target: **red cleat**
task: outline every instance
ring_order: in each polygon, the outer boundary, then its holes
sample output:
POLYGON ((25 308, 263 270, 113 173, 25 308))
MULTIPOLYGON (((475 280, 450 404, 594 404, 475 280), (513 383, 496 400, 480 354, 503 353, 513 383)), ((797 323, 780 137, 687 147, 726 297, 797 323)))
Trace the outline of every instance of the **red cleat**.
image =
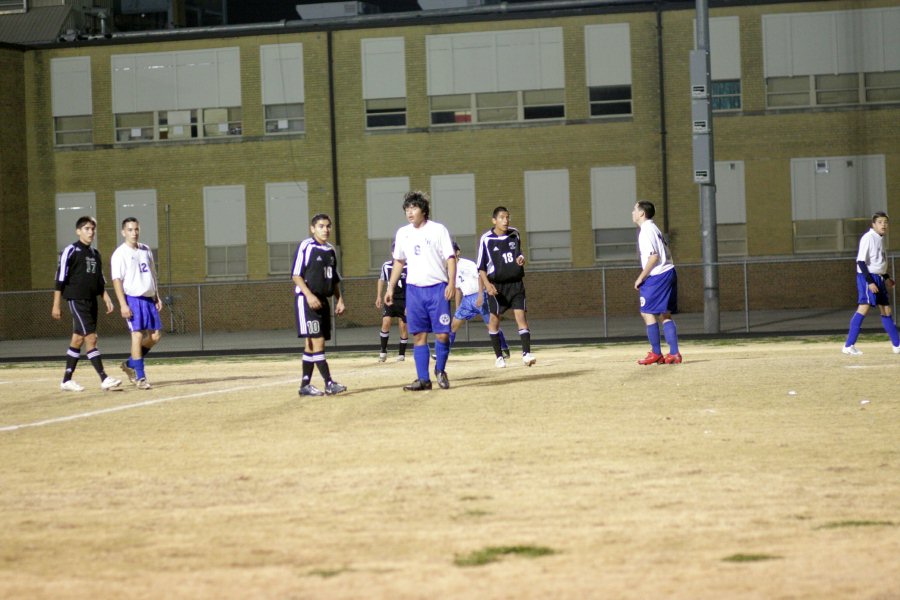
POLYGON ((651 351, 649 351, 645 358, 638 360, 638 364, 643 365, 664 364, 665 360, 664 356, 661 354, 657 354, 651 351))
POLYGON ((674 354, 666 354, 664 358, 665 364, 681 364, 683 359, 680 353, 674 354))

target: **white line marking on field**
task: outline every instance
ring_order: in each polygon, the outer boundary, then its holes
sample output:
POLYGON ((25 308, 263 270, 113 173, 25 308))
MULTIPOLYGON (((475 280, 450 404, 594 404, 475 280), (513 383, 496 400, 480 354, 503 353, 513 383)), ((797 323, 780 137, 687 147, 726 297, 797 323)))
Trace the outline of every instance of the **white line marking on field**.
POLYGON ((0 381, 0 385, 16 384, 27 383, 36 383, 40 382, 53 381, 53 378, 41 378, 39 379, 18 380, 12 381, 14 380, 6 381, 0 381))
POLYGON ((0 427, 0 432, 13 431, 28 428, 39 427, 88 418, 105 414, 149 406, 179 400, 196 398, 213 395, 282 385, 298 382, 296 378, 263 384, 248 385, 216 390, 212 390, 177 396, 149 400, 141 402, 123 405, 92 411, 27 423, 0 427))

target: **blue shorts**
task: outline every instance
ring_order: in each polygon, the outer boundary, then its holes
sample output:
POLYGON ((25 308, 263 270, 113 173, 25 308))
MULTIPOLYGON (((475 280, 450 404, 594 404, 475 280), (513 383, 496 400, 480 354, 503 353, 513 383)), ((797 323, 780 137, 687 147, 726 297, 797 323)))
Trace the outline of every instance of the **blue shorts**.
POLYGON ((155 304, 154 299, 142 296, 140 297, 126 296, 127 303, 132 312, 132 318, 127 320, 126 323, 132 332, 143 331, 147 330, 152 331, 157 331, 162 329, 160 316, 155 304))
POLYGON ((677 313, 677 277, 675 269, 671 269, 661 274, 648 277, 639 288, 641 313, 657 315, 665 313, 677 313))
POLYGON ((476 301, 478 297, 477 293, 464 296, 454 315, 454 319, 461 321, 467 321, 481 316, 486 324, 489 322, 490 314, 487 305, 487 299, 483 299, 481 307, 476 306, 476 301))
POLYGON ((878 287, 878 292, 874 293, 870 290, 864 274, 858 273, 857 275, 858 305, 883 306, 891 305, 883 275, 874 274, 870 275, 878 287))
POLYGON ((406 291, 406 315, 409 332, 413 334, 422 333, 450 333, 450 303, 444 296, 447 283, 441 283, 432 286, 422 287, 408 285, 406 291))

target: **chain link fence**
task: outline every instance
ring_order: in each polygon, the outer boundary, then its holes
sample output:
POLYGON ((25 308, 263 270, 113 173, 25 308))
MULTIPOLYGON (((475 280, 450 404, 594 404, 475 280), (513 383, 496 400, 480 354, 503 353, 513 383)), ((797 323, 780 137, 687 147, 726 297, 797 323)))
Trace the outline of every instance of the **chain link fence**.
MULTIPOLYGON (((720 328, 721 335, 774 334, 845 331, 856 304, 855 265, 852 257, 759 259, 718 263, 720 328)), ((278 280, 162 285, 164 338, 159 353, 294 351, 302 346, 296 336, 293 284, 288 279, 278 280)), ((633 283, 639 271, 634 265, 571 269, 541 270, 532 266, 526 276, 529 324, 535 343, 594 340, 605 341, 644 336, 633 283)), ((52 290, 0 292, 0 359, 59 357, 71 333, 71 319, 66 310, 60 321, 51 319, 52 290)), ((374 306, 377 278, 373 277, 345 278, 342 287, 347 307, 346 314, 335 319, 330 347, 377 350, 380 313, 374 306)), ((679 315, 676 319, 681 336, 705 335, 703 264, 678 264, 679 315)), ((124 355, 128 350, 128 333, 117 308, 111 315, 101 314, 97 327, 104 353, 124 355)), ((457 336, 458 344, 487 344, 482 323, 472 321, 457 336)), ((889 257, 890 273, 896 274, 897 255, 889 257)), ((867 328, 878 327, 878 318, 866 319, 867 328)), ((895 314, 897 302, 895 289, 891 294, 895 314)), ((511 314, 502 322, 514 328, 511 314)))

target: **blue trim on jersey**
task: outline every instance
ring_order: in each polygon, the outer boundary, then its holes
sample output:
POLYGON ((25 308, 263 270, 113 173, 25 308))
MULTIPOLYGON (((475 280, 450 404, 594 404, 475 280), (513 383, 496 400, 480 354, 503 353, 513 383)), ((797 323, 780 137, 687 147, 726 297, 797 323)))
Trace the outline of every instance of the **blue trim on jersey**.
POLYGON ((447 285, 446 282, 423 287, 408 284, 406 304, 408 329, 411 334, 427 332, 432 333, 450 333, 450 303, 444 296, 447 285))
POLYGON ((640 312, 654 315, 677 312, 677 276, 674 268, 657 275, 653 275, 647 278, 640 287, 640 312))

